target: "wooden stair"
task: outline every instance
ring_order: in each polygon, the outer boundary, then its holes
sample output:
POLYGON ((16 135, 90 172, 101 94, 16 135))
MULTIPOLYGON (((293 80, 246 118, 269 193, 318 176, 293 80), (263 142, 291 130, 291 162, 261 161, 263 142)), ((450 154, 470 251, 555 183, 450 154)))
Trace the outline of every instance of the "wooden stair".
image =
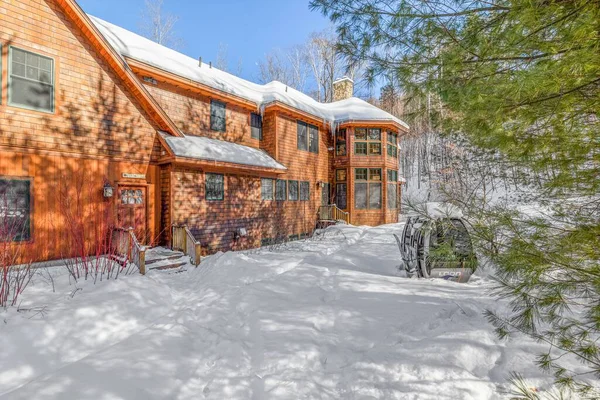
POLYGON ((146 250, 146 270, 162 270, 178 268, 189 263, 189 258, 182 251, 175 251, 162 247, 157 247, 146 250))

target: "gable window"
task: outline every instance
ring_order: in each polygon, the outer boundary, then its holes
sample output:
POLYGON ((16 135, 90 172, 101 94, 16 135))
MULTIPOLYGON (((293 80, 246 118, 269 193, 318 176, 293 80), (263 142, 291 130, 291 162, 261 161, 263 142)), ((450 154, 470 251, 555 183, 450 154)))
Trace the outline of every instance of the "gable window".
POLYGON ((224 175, 220 174, 206 173, 205 189, 206 191, 206 200, 216 201, 224 199, 224 175))
POLYGON ((257 139, 262 140, 262 117, 260 114, 252 113, 250 114, 251 136, 251 137, 257 139))
POLYGON ((222 102, 215 100, 211 100, 210 121, 211 130, 215 131, 226 132, 226 104, 222 102))
POLYGON ((10 179, 0 178, 0 242, 7 241, 26 241, 30 239, 31 235, 31 201, 30 196, 31 190, 31 181, 27 179, 10 179))
POLYGON ((288 181, 288 200, 293 201, 297 201, 299 197, 298 198, 299 190, 298 185, 298 181, 293 180, 289 180, 291 181, 288 181))
POLYGON ((276 183, 275 196, 275 200, 280 201, 285 201, 287 197, 286 182, 285 180, 277 180, 276 183))
POLYGON ((382 171, 378 168, 355 168, 355 209, 381 209, 381 191, 382 171))
POLYGON ((338 129, 336 133, 335 141, 336 147, 336 156, 345 156, 346 154, 346 129, 338 129))
POLYGON ((387 184, 387 203, 388 209, 398 209, 398 195, 397 197, 398 191, 398 171, 394 170, 387 170, 388 177, 387 184))
POLYGON ((54 60, 50 58, 17 48, 10 46, 9 51, 8 101, 8 105, 34 110, 48 112, 54 112, 54 60))
POLYGON ((308 124, 302 121, 297 121, 297 148, 300 150, 309 151, 314 153, 318 153, 319 149, 319 134, 318 127, 313 125, 308 124))
POLYGON ((381 155, 381 129, 377 128, 355 128, 355 139, 354 150, 356 155, 381 155))
POLYGON ((398 151, 397 142, 398 136, 396 133, 392 132, 388 132, 387 135, 387 153, 389 157, 392 157, 397 158, 398 156, 398 151))
POLYGON ((300 182, 300 200, 302 201, 306 201, 310 200, 310 184, 309 182, 303 181, 304 182, 300 182))
POLYGON ((273 179, 263 178, 261 180, 261 196, 262 200, 273 200, 274 198, 274 188, 273 179))

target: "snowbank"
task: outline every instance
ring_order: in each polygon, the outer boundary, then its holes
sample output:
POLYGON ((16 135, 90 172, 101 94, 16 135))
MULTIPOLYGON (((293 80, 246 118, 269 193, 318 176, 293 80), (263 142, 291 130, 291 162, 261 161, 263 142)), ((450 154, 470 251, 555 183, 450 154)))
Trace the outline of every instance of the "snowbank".
POLYGON ((4 313, 0 336, 3 355, 0 359, 0 399, 79 399, 299 399, 501 399, 499 392, 511 370, 523 371, 534 386, 550 382, 533 365, 534 353, 541 348, 530 340, 498 341, 482 314, 486 307, 501 311, 505 306, 486 294, 492 283, 477 276, 467 285, 437 280, 406 279, 399 271, 400 256, 392 233, 401 234, 401 223, 373 228, 346 226, 328 228, 312 239, 254 251, 222 253, 206 258, 198 268, 187 267, 177 271, 152 271, 146 276, 121 276, 118 281, 69 285, 67 276, 54 269, 55 294, 50 281, 39 276, 23 297, 22 313, 12 309, 4 313))

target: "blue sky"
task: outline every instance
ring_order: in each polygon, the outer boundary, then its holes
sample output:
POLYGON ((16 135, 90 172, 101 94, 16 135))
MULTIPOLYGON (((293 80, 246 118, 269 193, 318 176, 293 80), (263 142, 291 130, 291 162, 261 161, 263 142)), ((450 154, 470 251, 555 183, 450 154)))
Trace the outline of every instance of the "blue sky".
MULTIPOLYGON (((175 29, 177 35, 183 39, 185 45, 180 51, 194 58, 201 56, 205 62, 216 60, 220 42, 226 45, 230 71, 237 73, 237 68, 240 58, 242 67, 241 77, 251 80, 258 80, 258 68, 256 63, 264 58, 265 54, 276 48, 284 49, 304 42, 311 32, 324 30, 331 26, 330 22, 319 13, 310 11, 308 7, 309 0, 260 0, 256 1, 236 0, 164 0, 164 10, 180 17, 175 29)), ((132 31, 139 32, 140 15, 144 6, 144 0, 77 0, 86 12, 132 31)))

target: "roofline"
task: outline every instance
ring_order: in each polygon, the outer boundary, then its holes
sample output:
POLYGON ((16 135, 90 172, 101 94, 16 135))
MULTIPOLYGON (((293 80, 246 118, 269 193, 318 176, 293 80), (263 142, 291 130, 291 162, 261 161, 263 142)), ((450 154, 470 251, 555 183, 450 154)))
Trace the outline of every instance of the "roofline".
POLYGON ((147 63, 129 56, 125 56, 123 57, 134 72, 151 74, 162 78, 169 83, 189 89, 194 89, 208 96, 216 96, 228 101, 233 101, 239 103, 240 106, 253 109, 258 109, 258 105, 254 101, 238 96, 226 92, 201 83, 147 63))
POLYGON ((106 60, 109 65, 114 71, 124 82, 126 87, 138 101, 140 105, 157 126, 171 135, 176 136, 183 136, 178 128, 147 90, 137 78, 121 55, 112 47, 92 22, 87 15, 76 2, 75 0, 56 0, 56 3, 83 33, 97 51, 97 55, 106 60))
POLYGON ((258 175, 265 174, 270 174, 279 175, 287 172, 287 168, 283 169, 263 167, 253 165, 228 162, 209 159, 203 159, 180 156, 173 156, 171 157, 163 157, 158 162, 159 165, 170 164, 185 165, 204 169, 205 170, 210 171, 239 172, 246 173, 250 172, 258 175))
POLYGON ((338 127, 344 127, 352 125, 353 126, 365 125, 370 126, 374 126, 389 125, 398 128, 403 134, 407 134, 410 128, 402 124, 400 124, 396 121, 391 119, 368 119, 356 120, 348 119, 350 120, 345 120, 338 122, 338 127))

